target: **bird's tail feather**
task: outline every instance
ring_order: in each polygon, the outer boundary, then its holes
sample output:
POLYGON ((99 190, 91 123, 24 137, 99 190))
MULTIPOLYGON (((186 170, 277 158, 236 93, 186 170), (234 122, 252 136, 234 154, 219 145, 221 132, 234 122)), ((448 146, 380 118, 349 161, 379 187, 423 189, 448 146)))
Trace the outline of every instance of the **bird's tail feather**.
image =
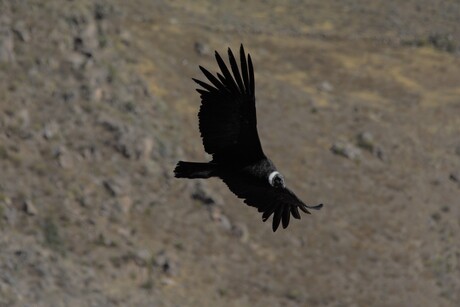
POLYGON ((208 178, 214 176, 215 171, 217 166, 213 163, 209 163, 189 162, 179 161, 174 169, 174 173, 176 178, 208 178))

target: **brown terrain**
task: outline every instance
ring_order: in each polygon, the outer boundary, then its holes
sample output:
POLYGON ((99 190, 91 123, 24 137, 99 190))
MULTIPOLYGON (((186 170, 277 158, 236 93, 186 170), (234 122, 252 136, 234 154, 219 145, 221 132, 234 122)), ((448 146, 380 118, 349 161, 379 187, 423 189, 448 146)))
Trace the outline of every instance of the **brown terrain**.
POLYGON ((188 1, 116 1, 0 0, 0 306, 418 306, 459 306, 460 298, 460 1, 447 0, 188 1), (256 210, 241 203, 220 180, 195 181, 174 179, 171 172, 177 160, 205 161, 210 158, 203 152, 196 116, 200 103, 191 77, 202 77, 198 64, 217 71, 213 50, 225 53, 228 46, 236 50, 242 42, 255 63, 259 134, 266 153, 284 174, 288 184, 307 204, 325 203, 323 209, 274 233, 256 210))

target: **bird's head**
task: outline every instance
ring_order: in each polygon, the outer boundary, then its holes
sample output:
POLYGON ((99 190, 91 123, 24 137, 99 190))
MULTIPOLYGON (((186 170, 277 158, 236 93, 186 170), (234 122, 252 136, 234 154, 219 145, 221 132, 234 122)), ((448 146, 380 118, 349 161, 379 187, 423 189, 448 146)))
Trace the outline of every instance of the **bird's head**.
POLYGON ((268 180, 270 185, 276 188, 286 188, 284 178, 278 171, 273 171, 275 172, 270 173, 268 180))

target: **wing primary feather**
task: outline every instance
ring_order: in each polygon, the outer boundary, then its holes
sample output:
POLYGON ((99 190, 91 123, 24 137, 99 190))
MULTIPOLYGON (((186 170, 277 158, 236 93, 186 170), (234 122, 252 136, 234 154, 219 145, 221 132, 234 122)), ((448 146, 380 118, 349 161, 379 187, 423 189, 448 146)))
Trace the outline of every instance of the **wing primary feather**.
POLYGON ((229 85, 227 84, 227 80, 222 74, 218 73, 217 72, 217 76, 221 82, 225 85, 223 86, 227 86, 227 88, 231 95, 232 94, 239 94, 239 91, 235 84, 229 85))
POLYGON ((230 48, 228 48, 228 54, 230 63, 233 73, 235 79, 239 87, 241 93, 244 93, 245 91, 245 90, 238 67, 237 63, 233 54, 230 48))
POLYGON ((219 73, 216 74, 218 78, 224 85, 225 86, 227 82, 225 81, 227 81, 225 77, 219 73))
POLYGON ((277 206, 273 205, 267 209, 263 214, 262 216, 262 220, 265 222, 273 213, 275 211, 276 207, 277 206))
POLYGON ((214 86, 218 89, 222 91, 228 91, 226 87, 215 77, 207 70, 204 67, 200 66, 199 67, 200 69, 203 73, 214 86))
POLYGON ((197 92, 201 94, 199 95, 203 95, 201 96, 209 94, 209 92, 205 90, 201 89, 196 89, 197 92))
POLYGON ((293 206, 292 205, 291 210, 293 217, 297 219, 301 219, 300 213, 299 212, 297 206, 293 206))
POLYGON ((283 213, 283 206, 277 206, 276 211, 275 209, 275 213, 273 216, 273 222, 272 227, 274 233, 278 228, 280 224, 282 216, 281 214, 283 213))
POLYGON ((290 206, 286 206, 283 210, 282 219, 282 223, 283 229, 287 228, 289 224, 291 212, 290 211, 290 206))
POLYGON ((258 212, 265 212, 266 210, 270 205, 271 204, 266 204, 268 203, 264 204, 258 207, 258 212))
POLYGON ((200 80, 193 78, 192 79, 192 80, 205 89, 209 91, 215 91, 218 90, 214 87, 200 80))
POLYGON ((250 92, 249 84, 248 71, 246 59, 246 55, 245 54, 243 45, 241 43, 240 49, 240 53, 241 69, 241 73, 243 77, 244 87, 245 85, 246 94, 249 94, 250 92))
POLYGON ((317 204, 319 205, 311 206, 305 205, 307 208, 317 210, 321 209, 323 206, 323 204, 317 204))
POLYGON ((272 228, 274 233, 277 229, 278 228, 281 221, 282 217, 283 206, 281 205, 282 206, 278 206, 274 214, 272 228))
POLYGON ((250 94, 255 95, 255 87, 254 74, 254 70, 250 54, 248 54, 248 66, 250 82, 250 94))
POLYGON ((309 208, 304 204, 300 204, 299 207, 304 213, 311 214, 308 210, 307 208, 309 208))
POLYGON ((228 86, 231 90, 235 90, 239 92, 237 85, 234 80, 232 76, 225 63, 218 52, 216 50, 215 52, 215 57, 219 66, 220 69, 224 76, 225 76, 224 81, 219 77, 223 83, 223 84, 228 86))

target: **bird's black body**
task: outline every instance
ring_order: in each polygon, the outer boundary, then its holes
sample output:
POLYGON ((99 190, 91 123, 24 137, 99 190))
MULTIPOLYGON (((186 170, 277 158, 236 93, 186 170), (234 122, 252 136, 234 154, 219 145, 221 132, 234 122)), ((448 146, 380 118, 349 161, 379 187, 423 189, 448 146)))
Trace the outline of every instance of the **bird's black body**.
POLYGON ((247 59, 242 44, 240 50, 241 72, 231 50, 228 49, 231 73, 218 53, 215 54, 221 73, 217 73, 217 78, 204 68, 200 68, 210 83, 192 79, 204 89, 196 89, 201 95, 201 107, 198 115, 199 119, 199 127, 205 151, 213 156, 212 161, 208 163, 188 162, 179 161, 174 171, 176 178, 202 178, 219 177, 226 183, 230 190, 247 204, 256 208, 263 213, 262 217, 264 222, 274 213, 272 228, 274 232, 282 221, 283 229, 288 226, 291 214, 295 218, 300 219, 299 209, 309 214, 308 209, 319 209, 322 205, 310 207, 306 205, 291 191, 285 186, 284 179, 270 160, 265 156, 258 136, 255 101, 255 87, 253 66, 249 53, 247 59))

